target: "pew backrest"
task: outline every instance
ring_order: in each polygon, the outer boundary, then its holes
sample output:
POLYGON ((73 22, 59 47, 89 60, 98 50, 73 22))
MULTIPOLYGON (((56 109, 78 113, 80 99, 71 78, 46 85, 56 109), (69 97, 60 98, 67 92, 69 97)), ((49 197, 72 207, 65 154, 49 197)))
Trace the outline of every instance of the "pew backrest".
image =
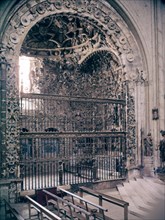
POLYGON ((28 196, 26 196, 27 201, 28 199, 29 207, 29 217, 31 220, 31 204, 39 213, 40 211, 40 213, 42 217, 45 216, 52 220, 61 220, 61 217, 57 216, 57 215, 50 211, 46 208, 34 200, 28 196))
POLYGON ((105 208, 90 201, 86 199, 84 199, 84 198, 70 192, 59 187, 58 188, 59 190, 67 194, 68 195, 69 195, 80 200, 80 202, 83 202, 92 206, 98 209, 103 212, 105 211, 106 212, 109 210, 105 208))
MULTIPOLYGON (((86 214, 87 220, 91 215, 91 213, 77 206, 70 202, 69 202, 66 200, 54 194, 51 194, 53 193, 46 191, 48 190, 43 190, 43 191, 47 196, 48 194, 50 198, 50 195, 57 203, 57 206, 60 206, 58 204, 60 202, 67 205, 69 208, 73 208, 73 209, 78 211, 84 214, 85 216, 86 214)), ((58 208, 60 207, 56 207, 58 208)))
POLYGON ((87 193, 88 194, 98 198, 99 200, 99 204, 102 205, 102 201, 105 201, 116 205, 124 208, 124 220, 128 220, 128 209, 129 203, 123 200, 118 199, 111 196, 107 195, 103 193, 101 193, 92 189, 90 189, 86 187, 82 186, 83 187, 79 187, 80 195, 80 197, 83 197, 83 192, 87 193))

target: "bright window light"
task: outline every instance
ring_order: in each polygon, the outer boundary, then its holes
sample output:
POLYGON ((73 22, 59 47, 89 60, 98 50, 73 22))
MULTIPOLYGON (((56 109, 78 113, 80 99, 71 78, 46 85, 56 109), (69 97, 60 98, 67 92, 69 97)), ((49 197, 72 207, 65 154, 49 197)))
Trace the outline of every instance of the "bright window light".
POLYGON ((29 93, 30 91, 30 76, 29 78, 30 70, 30 62, 31 58, 30 57, 22 56, 19 59, 19 80, 20 88, 20 92, 29 93))

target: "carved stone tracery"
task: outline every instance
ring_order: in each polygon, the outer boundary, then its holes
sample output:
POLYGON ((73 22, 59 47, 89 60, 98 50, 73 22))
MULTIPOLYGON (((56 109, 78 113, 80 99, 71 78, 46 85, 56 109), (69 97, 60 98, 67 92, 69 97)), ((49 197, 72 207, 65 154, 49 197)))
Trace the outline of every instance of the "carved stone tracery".
MULTIPOLYGON (((7 75, 6 84, 6 92, 7 96, 6 101, 7 106, 6 117, 6 133, 2 140, 6 142, 6 147, 7 151, 6 156, 6 165, 4 165, 4 176, 17 176, 17 167, 19 150, 19 103, 18 80, 18 72, 16 59, 19 56, 21 44, 26 50, 30 46, 30 50, 31 55, 50 56, 48 62, 48 66, 52 62, 54 66, 57 58, 62 59, 64 54, 68 59, 66 62, 67 68, 75 69, 85 73, 89 61, 93 62, 95 56, 99 61, 101 52, 97 49, 104 48, 114 52, 110 53, 106 53, 106 56, 112 56, 112 54, 117 54, 118 58, 120 55, 120 61, 112 65, 115 66, 114 71, 110 70, 114 80, 109 80, 115 83, 111 86, 119 90, 120 84, 117 83, 124 80, 124 73, 119 72, 123 61, 125 66, 134 61, 133 49, 132 49, 128 40, 130 36, 127 37, 117 23, 120 22, 120 27, 122 24, 124 28, 127 28, 125 24, 115 11, 107 3, 102 1, 84 0, 75 1, 67 0, 62 1, 54 0, 46 0, 39 3, 33 0, 21 6, 13 16, 4 33, 3 44, 0 57, 2 62, 6 62, 9 64, 6 68, 7 75), (36 34, 38 30, 43 40, 45 35, 48 44, 44 45, 44 39, 40 45, 39 43, 40 39, 38 35, 35 35, 35 31, 33 31, 33 37, 36 41, 27 42, 33 28, 36 29, 36 34), (56 27, 59 32, 62 30, 65 35, 60 38, 60 34, 56 39, 56 34, 52 28, 52 32, 47 31, 46 27, 56 27), (75 31, 80 33, 76 35, 76 41, 73 41, 73 36, 75 31), (84 34, 85 28, 87 24, 86 33, 84 34), (84 33, 80 34, 82 28, 84 33), (79 36, 83 37, 78 41, 79 36), (55 19, 55 24, 51 23, 55 19), (37 22, 41 21, 40 26, 37 22), (12 59, 15 54, 15 60, 12 59), (21 41, 25 38, 24 43, 21 41), (37 51, 38 45, 40 49, 37 51), (62 27, 63 24, 65 28, 62 27)), ((128 131, 128 137, 130 144, 130 150, 135 146, 135 124, 134 101, 134 97, 130 95, 128 102, 128 124, 130 129, 128 131)), ((99 83, 102 83, 107 77, 104 73, 104 69, 102 69, 103 77, 98 79, 99 83)), ((109 93, 111 97, 116 97, 116 93, 112 94, 110 89, 109 93)), ((65 73, 63 77, 67 78, 69 73, 65 73)), ((76 83, 73 87, 73 90, 76 91, 76 83)), ((88 81, 90 86, 90 76, 88 75, 88 81)), ((91 75, 96 70, 94 66, 91 75)), ((113 63, 117 61, 112 58, 113 63)), ((51 78, 47 81, 52 82, 51 78)), ((103 68, 107 68, 105 64, 103 68)))

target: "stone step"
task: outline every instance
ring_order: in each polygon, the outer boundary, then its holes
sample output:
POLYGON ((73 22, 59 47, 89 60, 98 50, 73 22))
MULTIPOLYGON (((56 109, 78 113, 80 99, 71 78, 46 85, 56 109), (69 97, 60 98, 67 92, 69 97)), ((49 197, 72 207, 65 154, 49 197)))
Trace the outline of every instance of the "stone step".
POLYGON ((142 219, 146 216, 146 212, 145 212, 142 210, 137 208, 132 199, 128 194, 125 189, 124 186, 120 185, 117 185, 117 188, 119 192, 121 197, 123 200, 128 202, 129 204, 128 210, 129 212, 130 213, 136 216, 141 218, 142 219))
POLYGON ((152 186, 157 189, 158 192, 162 194, 165 194, 165 183, 164 185, 160 184, 157 182, 156 183, 154 178, 146 177, 144 177, 145 182, 146 181, 152 186))
POLYGON ((152 220, 164 220, 165 218, 165 211, 164 207, 165 201, 165 194, 164 190, 165 184, 159 181, 154 178, 149 177, 145 177, 143 178, 136 178, 133 180, 129 180, 128 182, 124 182, 123 185, 118 185, 117 188, 119 192, 122 199, 130 203, 128 208, 129 212, 135 216, 137 216, 141 218, 139 219, 152 220))
POLYGON ((136 207, 143 210, 147 212, 150 212, 152 210, 152 206, 148 205, 150 204, 145 203, 141 196, 141 194, 138 194, 132 185, 128 182, 129 183, 123 183, 125 189, 128 195, 130 196, 134 203, 136 207))
POLYGON ((129 180, 129 182, 132 187, 136 192, 141 197, 145 203, 150 205, 153 206, 157 203, 156 202, 150 194, 148 193, 147 192, 144 188, 142 188, 140 184, 135 180, 129 180))
POLYGON ((151 185, 145 180, 141 178, 136 178, 136 180, 141 186, 141 187, 145 189, 147 193, 149 193, 153 198, 154 199, 159 199, 159 200, 163 198, 163 196, 158 192, 156 188, 151 185))
POLYGON ((162 181, 162 180, 158 178, 154 178, 154 182, 159 184, 165 186, 165 181, 162 181))

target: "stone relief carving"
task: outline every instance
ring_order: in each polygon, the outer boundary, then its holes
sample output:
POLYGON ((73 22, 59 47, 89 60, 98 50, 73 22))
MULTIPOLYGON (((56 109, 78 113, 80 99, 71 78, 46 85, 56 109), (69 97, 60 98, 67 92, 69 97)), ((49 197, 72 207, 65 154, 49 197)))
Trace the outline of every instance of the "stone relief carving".
POLYGON ((143 71, 144 70, 139 70, 137 67, 136 72, 136 78, 133 79, 133 80, 136 84, 137 85, 148 85, 148 80, 146 76, 143 71))
MULTIPOLYGON (((81 35, 82 39, 78 42, 69 41, 69 36, 66 37, 66 45, 60 45, 60 48, 69 45, 70 49, 76 46, 76 52, 81 45, 81 52, 83 51, 83 43, 85 48, 91 48, 97 49, 103 46, 116 52, 118 56, 122 56, 125 54, 128 62, 134 62, 134 55, 126 36, 123 33, 121 28, 117 24, 117 14, 108 5, 101 1, 84 0, 78 1, 64 0, 66 1, 48 0, 40 2, 34 1, 33 0, 21 6, 12 18, 6 29, 4 36, 0 58, 4 63, 6 59, 9 64, 8 68, 6 69, 7 75, 6 83, 7 87, 7 99, 6 126, 7 133, 3 140, 7 140, 7 144, 6 149, 7 149, 6 172, 4 172, 4 176, 16 175, 16 170, 17 168, 19 143, 18 139, 19 131, 18 120, 19 122, 19 94, 17 86, 18 80, 16 63, 15 58, 13 61, 13 55, 18 56, 20 47, 22 40, 25 36, 28 30, 37 22, 43 18, 54 14, 60 17, 62 12, 64 17, 68 14, 71 20, 76 15, 80 20, 82 19, 89 25, 88 33, 85 35, 81 35), (96 32, 95 34, 91 34, 91 27, 95 27, 96 32), (103 45, 100 44, 99 39, 102 38, 103 45), (86 36, 88 37, 88 41, 85 40, 86 36), (92 44, 91 43, 96 40, 93 46, 92 44), (12 166, 10 167, 11 162, 12 166)), ((128 100, 129 107, 130 109, 128 113, 128 123, 130 123, 130 146, 134 147, 135 133, 135 127, 131 127, 131 124, 134 120, 134 99, 131 95, 128 100)), ((59 46, 59 42, 51 41, 51 34, 46 52, 43 49, 43 55, 51 54, 50 53, 49 49, 52 45, 57 47, 57 52, 61 54, 62 50, 58 48, 59 46)), ((71 64, 76 61, 71 58, 77 59, 76 62, 81 60, 83 61, 78 63, 87 62, 89 58, 85 61, 79 57, 77 57, 77 53, 72 53, 69 62, 71 64)), ((73 34, 74 30, 78 30, 70 21, 62 23, 70 24, 73 34)), ((46 33, 46 30, 40 27, 39 31, 43 37, 46 33)), ((58 19, 56 19, 56 27, 60 29, 62 25, 58 19)), ((114 77, 114 83, 121 80, 116 78, 120 75, 116 74, 114 77)), ((106 80, 106 76, 98 79, 100 83, 106 80)), ((117 84, 115 89, 120 90, 120 85, 117 84)), ((54 60, 56 58, 56 51, 53 51, 54 60)), ((69 73, 65 73, 63 77, 67 78, 69 73)), ((76 83, 74 89, 76 92, 76 83)), ((92 82, 94 86, 96 82, 92 82)), ((110 95, 114 96, 117 94, 112 94, 110 95)), ((46 22, 46 17, 43 21, 46 22)), ((90 76, 88 80, 90 83, 90 76)), ((97 93, 99 93, 97 88, 97 93)), ((122 22, 120 18, 120 22, 122 22)))

